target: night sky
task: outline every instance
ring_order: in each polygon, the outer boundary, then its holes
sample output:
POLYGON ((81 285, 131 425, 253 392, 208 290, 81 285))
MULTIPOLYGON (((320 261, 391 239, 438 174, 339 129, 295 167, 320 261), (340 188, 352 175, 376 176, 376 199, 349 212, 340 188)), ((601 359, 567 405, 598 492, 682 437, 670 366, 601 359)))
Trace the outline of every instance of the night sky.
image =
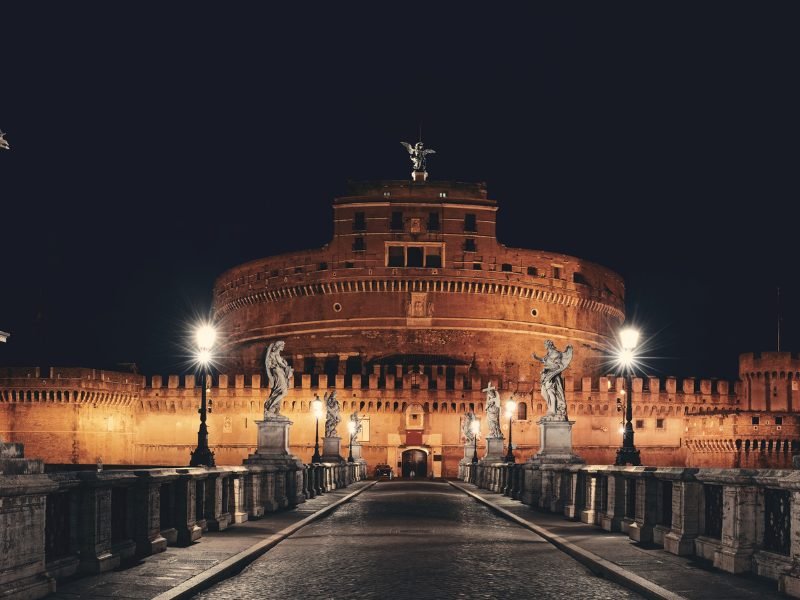
POLYGON ((799 109, 797 15, 780 11, 790 4, 749 4, 749 11, 735 11, 730 4, 660 4, 664 11, 641 12, 639 5, 604 4, 605 11, 532 12, 432 8, 432 3, 401 3, 391 12, 377 4, 303 4, 296 11, 248 4, 89 3, 8 5, 0 7, 0 124, 12 148, 0 154, 0 329, 13 335, 0 349, 0 365, 48 365, 120 368, 118 363, 134 363, 147 375, 183 370, 186 324, 210 310, 212 282, 226 268, 263 256, 324 245, 332 237, 332 197, 345 191, 346 180, 409 178, 409 160, 400 140, 414 141, 421 121, 426 144, 438 152, 428 163, 432 180, 484 181, 499 204, 498 237, 506 245, 564 252, 616 269, 628 283, 627 313, 653 339, 649 372, 660 375, 735 378, 738 353, 776 349, 776 287, 782 288, 783 350, 800 351, 798 208, 799 109))

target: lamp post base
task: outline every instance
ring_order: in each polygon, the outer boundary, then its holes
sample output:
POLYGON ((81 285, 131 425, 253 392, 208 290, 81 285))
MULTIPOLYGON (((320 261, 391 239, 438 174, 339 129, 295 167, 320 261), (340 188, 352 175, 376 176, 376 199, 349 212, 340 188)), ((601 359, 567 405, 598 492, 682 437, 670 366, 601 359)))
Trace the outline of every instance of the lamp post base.
POLYGON ((207 446, 202 448, 198 446, 198 448, 191 452, 190 467, 206 466, 207 467, 215 467, 214 453, 207 446))
POLYGON ((639 466, 641 465, 640 451, 638 449, 631 447, 632 448, 620 447, 617 451, 615 462, 615 466, 622 466, 626 465, 639 466))

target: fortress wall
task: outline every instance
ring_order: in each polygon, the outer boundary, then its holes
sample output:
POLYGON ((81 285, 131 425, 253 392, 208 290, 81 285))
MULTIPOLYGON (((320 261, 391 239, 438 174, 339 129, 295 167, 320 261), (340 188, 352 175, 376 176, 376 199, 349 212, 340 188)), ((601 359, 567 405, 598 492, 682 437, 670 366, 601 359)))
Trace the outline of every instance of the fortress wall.
MULTIPOLYGON (((200 389, 194 376, 155 376, 124 381, 125 375, 82 370, 70 378, 19 376, 0 378, 0 434, 6 441, 23 442, 32 454, 54 463, 94 463, 99 456, 105 464, 184 464, 196 443, 200 389)), ((800 438, 800 417, 742 410, 737 403, 736 387, 724 381, 665 378, 636 379, 632 382, 636 441, 646 461, 665 465, 710 464, 730 466, 784 461, 800 438)), ((283 405, 283 413, 295 422, 291 431, 292 450, 306 460, 313 454, 314 424, 309 402, 316 395, 336 388, 342 407, 339 434, 343 441, 342 452, 346 457, 346 418, 354 411, 369 418, 370 441, 364 443, 363 452, 371 467, 394 459, 397 446, 405 441, 405 412, 414 401, 423 407, 426 419, 423 435, 435 438, 434 452, 441 453, 443 472, 450 472, 463 456, 461 416, 472 408, 485 425, 483 388, 491 377, 460 366, 455 379, 403 373, 403 368, 380 366, 371 375, 331 378, 318 374, 299 374, 283 405)), ((254 449, 256 436, 255 421, 261 419, 266 390, 261 375, 221 375, 215 378, 209 396, 214 406, 208 420, 210 440, 219 464, 238 464, 254 449)), ((574 420, 574 446, 592 463, 612 462, 621 438, 622 413, 617 411, 617 398, 624 398, 622 377, 565 377, 565 385, 570 418, 574 420)), ((516 399, 526 404, 528 418, 513 423, 517 460, 523 460, 539 451, 538 420, 546 410, 536 381, 526 387, 493 378, 499 385, 503 402, 514 390, 516 399)), ((506 434, 509 421, 501 417, 502 430, 506 434)))

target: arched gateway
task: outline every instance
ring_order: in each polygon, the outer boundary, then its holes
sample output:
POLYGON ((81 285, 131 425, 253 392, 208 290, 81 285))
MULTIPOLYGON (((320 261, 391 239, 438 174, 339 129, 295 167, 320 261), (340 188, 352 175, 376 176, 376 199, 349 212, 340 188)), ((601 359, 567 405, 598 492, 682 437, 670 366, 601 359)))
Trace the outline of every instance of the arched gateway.
POLYGON ((426 451, 421 449, 407 449, 402 454, 402 476, 405 478, 412 477, 412 473, 414 478, 423 478, 427 477, 427 463, 428 455, 426 451))

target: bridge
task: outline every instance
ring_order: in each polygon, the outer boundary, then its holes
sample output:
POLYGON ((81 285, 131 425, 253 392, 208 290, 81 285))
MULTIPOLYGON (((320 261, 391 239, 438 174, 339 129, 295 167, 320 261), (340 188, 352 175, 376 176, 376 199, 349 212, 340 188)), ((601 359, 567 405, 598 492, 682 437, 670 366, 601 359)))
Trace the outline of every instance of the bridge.
POLYGON ((240 467, 46 471, 42 462, 24 458, 18 444, 3 444, 0 481, 0 587, 4 598, 269 598, 273 597, 334 598, 564 597, 589 598, 773 598, 800 595, 797 570, 800 473, 789 470, 757 470, 481 463, 464 465, 459 479, 370 479, 358 463, 303 465, 291 473, 250 465, 240 467))

